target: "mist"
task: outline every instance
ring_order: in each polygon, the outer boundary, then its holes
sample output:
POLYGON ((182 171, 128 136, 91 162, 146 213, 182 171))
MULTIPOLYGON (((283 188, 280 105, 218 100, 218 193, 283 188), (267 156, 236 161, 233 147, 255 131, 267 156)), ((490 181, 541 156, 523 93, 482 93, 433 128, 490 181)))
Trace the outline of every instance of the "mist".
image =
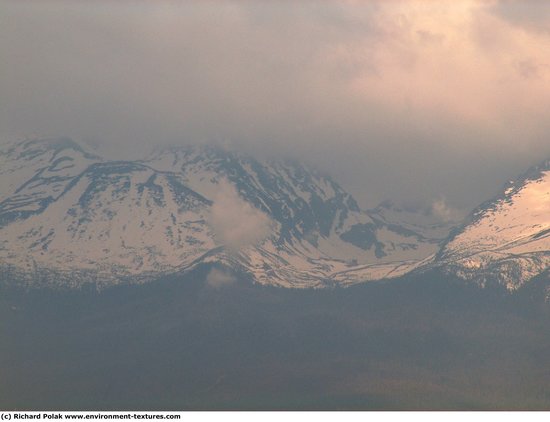
POLYGON ((218 188, 213 197, 213 203, 209 218, 209 223, 213 231, 216 240, 231 252, 235 253, 246 247, 255 245, 266 238, 270 232, 270 220, 268 215, 257 209, 241 198, 236 190, 229 182, 223 180, 218 184, 218 188))

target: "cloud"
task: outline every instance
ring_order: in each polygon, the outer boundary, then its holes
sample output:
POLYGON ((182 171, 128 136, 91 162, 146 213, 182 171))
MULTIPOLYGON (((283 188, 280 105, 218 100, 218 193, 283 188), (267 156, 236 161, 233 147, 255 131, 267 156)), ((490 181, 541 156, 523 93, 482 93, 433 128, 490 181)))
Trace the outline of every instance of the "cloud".
POLYGON ((463 212, 452 207, 448 204, 445 198, 440 198, 433 201, 431 209, 432 214, 444 222, 458 222, 464 217, 463 212))
POLYGON ((270 231, 270 219, 266 214, 252 206, 241 198, 233 186, 226 181, 223 180, 218 183, 218 189, 213 198, 213 203, 208 221, 213 231, 216 240, 232 251, 238 251, 249 246, 257 244, 268 236, 270 231))
POLYGON ((543 1, 462 0, 441 2, 419 0, 263 2, 249 1, 116 1, 86 2, 56 1, 24 2, 7 0, 0 3, 0 49, 3 59, 0 75, 0 139, 37 134, 101 141, 117 159, 140 154, 152 144, 208 142, 226 140, 252 154, 289 155, 306 160, 332 174, 368 207, 385 198, 424 199, 425 203, 442 194, 461 206, 472 207, 495 192, 503 181, 550 155, 550 124, 545 114, 550 107, 550 38, 546 24, 548 5, 543 1))
POLYGON ((235 283, 238 280, 228 272, 214 268, 209 271, 209 272, 206 278, 206 282, 208 286, 212 287, 217 289, 229 286, 235 283))
POLYGON ((496 15, 505 20, 526 30, 530 31, 545 32, 550 34, 550 3, 545 0, 497 0, 491 7, 491 11, 496 15))

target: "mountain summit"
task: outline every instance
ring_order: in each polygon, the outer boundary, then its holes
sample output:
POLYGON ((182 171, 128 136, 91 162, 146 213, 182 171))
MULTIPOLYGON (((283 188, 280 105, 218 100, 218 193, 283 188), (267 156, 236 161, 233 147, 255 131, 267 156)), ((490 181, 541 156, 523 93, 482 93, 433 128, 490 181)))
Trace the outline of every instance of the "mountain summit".
POLYGON ((89 152, 69 139, 45 139, 16 142, 0 148, 2 186, 0 192, 0 263, 8 279, 76 287, 88 282, 109 285, 125 282, 145 282, 167 274, 183 273, 203 263, 220 264, 232 271, 247 273, 258 283, 290 287, 319 287, 337 284, 343 285, 398 276, 414 268, 438 250, 445 225, 434 231, 437 223, 426 224, 426 216, 407 223, 410 216, 395 207, 382 206, 374 210, 361 210, 354 198, 329 177, 297 162, 286 160, 262 160, 213 146, 174 147, 155 150, 150 156, 138 161, 109 161, 89 152))
POLYGON ((290 160, 259 160, 251 156, 214 146, 185 146, 157 149, 147 157, 134 161, 111 161, 87 151, 71 139, 25 140, 0 147, 0 264, 4 279, 26 283, 77 287, 87 283, 108 286, 120 283, 143 283, 165 275, 185 273, 201 264, 214 264, 226 269, 217 275, 230 282, 232 272, 245 273, 257 283, 300 288, 351 284, 400 276, 412 271, 421 272, 434 269, 482 285, 501 285, 510 290, 516 290, 532 278, 544 273, 550 264, 550 161, 545 161, 506 185, 498 195, 475 209, 462 224, 451 231, 453 222, 444 222, 427 211, 400 207, 387 200, 374 209, 363 211, 352 196, 328 176, 298 162, 290 160))
POLYGON ((467 280, 472 280, 483 286, 494 284, 502 285, 511 290, 515 290, 532 278, 545 272, 550 265, 550 161, 546 161, 532 168, 516 180, 506 184, 498 195, 476 208, 461 226, 457 228, 445 242, 442 248, 435 258, 434 264, 446 271, 467 280))

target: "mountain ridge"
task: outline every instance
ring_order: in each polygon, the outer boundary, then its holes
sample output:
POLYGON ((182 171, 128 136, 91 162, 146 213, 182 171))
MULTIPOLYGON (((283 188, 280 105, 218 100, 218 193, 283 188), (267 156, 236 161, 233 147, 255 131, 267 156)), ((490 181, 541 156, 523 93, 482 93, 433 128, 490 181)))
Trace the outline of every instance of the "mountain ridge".
POLYGON ((473 210, 460 225, 438 219, 428 210, 404 208, 386 200, 373 209, 361 210, 356 200, 330 177, 294 160, 259 160, 249 155, 215 146, 203 145, 156 148, 150 155, 138 160, 108 160, 90 152, 68 138, 18 141, 0 148, 0 266, 6 274, 27 284, 66 285, 76 287, 88 283, 106 286, 122 283, 142 283, 167 275, 187 272, 201 264, 225 266, 228 273, 247 274, 254 282, 283 287, 312 288, 349 285, 435 270, 481 286, 500 285, 511 291, 517 290, 535 277, 544 275, 550 266, 550 194, 550 160, 546 160, 505 184, 499 193, 473 210))
POLYGON ((547 237, 550 233, 550 209, 550 160, 546 160, 530 168, 516 179, 507 182, 495 196, 474 209, 458 227, 454 229, 443 243, 439 252, 435 255, 432 266, 440 267, 447 273, 457 275, 463 279, 473 281, 482 286, 495 284, 504 286, 509 290, 517 290, 532 278, 544 274, 550 265, 550 241, 547 237))
POLYGON ((76 286, 85 282, 115 284, 125 280, 146 280, 156 275, 185 271, 198 263, 225 263, 229 268, 250 274, 256 282, 289 287, 320 287, 335 284, 344 285, 400 275, 417 265, 436 250, 440 240, 412 230, 371 210, 361 210, 353 197, 327 176, 294 161, 259 160, 247 155, 210 146, 197 146, 157 149, 145 159, 132 161, 109 161, 88 152, 68 138, 57 140, 26 140, 1 149, 7 181, 0 205, 0 264, 19 273, 31 284, 33 276, 51 273, 63 280, 73 277, 76 286), (259 231, 258 239, 251 235, 259 231))

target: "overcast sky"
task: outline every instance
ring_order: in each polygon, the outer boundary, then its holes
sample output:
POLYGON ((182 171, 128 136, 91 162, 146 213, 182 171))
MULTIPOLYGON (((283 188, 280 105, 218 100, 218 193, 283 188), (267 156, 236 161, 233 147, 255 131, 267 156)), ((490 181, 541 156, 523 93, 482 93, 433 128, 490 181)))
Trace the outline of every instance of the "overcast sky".
POLYGON ((148 144, 218 142, 259 155, 291 155, 307 160, 330 173, 368 207, 388 197, 397 201, 429 203, 444 198, 454 207, 468 210, 489 197, 508 179, 550 156, 550 1, 483 1, 459 0, 437 1, 189 1, 0 1, 0 138, 7 140, 33 135, 64 136, 105 145, 120 157, 142 151, 148 144))

